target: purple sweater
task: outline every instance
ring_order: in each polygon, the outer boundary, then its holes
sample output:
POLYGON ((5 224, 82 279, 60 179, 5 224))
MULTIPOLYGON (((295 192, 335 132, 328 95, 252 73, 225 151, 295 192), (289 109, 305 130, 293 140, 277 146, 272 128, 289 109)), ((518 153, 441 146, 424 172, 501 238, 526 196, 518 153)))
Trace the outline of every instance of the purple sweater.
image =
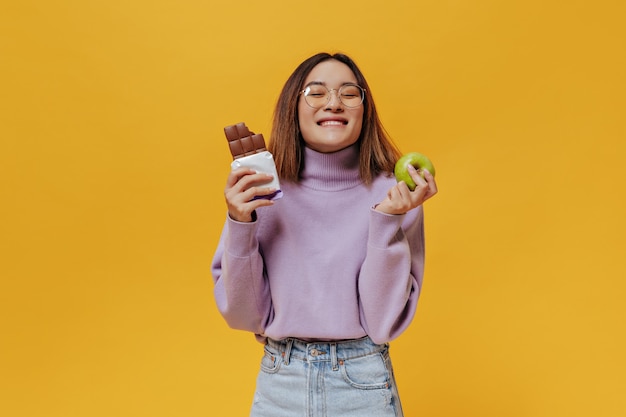
POLYGON ((385 198, 387 192, 395 183, 395 178, 381 175, 368 186, 360 181, 357 148, 352 146, 336 153, 324 154, 306 148, 304 169, 300 183, 280 182, 284 197, 276 201, 274 206, 259 208, 255 222, 243 223, 227 218, 212 264, 212 273, 215 281, 214 294, 219 310, 230 327, 254 332, 261 343, 267 338, 280 339, 292 337, 308 340, 339 340, 360 338, 368 335, 376 343, 385 343, 399 336, 409 325, 415 313, 423 276, 424 251, 423 214, 421 206, 403 215, 389 215, 375 211, 373 207, 385 198))

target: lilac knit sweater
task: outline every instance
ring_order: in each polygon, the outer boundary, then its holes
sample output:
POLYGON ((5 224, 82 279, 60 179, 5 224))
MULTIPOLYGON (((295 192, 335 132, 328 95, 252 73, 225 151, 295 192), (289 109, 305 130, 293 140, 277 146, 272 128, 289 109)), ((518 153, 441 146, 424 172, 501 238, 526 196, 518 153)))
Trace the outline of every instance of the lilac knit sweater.
POLYGON ((214 293, 219 311, 231 327, 254 332, 261 343, 267 337, 278 339, 293 337, 308 340, 339 340, 360 338, 367 335, 376 343, 385 343, 399 336, 409 325, 415 313, 423 276, 424 251, 423 214, 421 206, 403 215, 388 215, 375 211, 373 207, 385 198, 388 190, 395 182, 394 178, 381 175, 368 187, 359 178, 357 147, 353 146, 335 153, 323 154, 306 148, 305 165, 300 183, 280 182, 285 197, 276 201, 274 206, 258 209, 256 222, 243 223, 227 218, 212 264, 212 272, 215 282, 214 293))

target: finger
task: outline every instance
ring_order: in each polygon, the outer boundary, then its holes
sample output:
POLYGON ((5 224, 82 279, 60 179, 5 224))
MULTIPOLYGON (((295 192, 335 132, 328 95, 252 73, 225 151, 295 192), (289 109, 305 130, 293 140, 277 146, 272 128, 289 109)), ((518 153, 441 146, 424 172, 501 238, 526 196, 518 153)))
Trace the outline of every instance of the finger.
POLYGON ((388 194, 389 198, 394 201, 399 202, 403 200, 409 200, 410 198, 411 191, 408 186, 404 181, 401 181, 388 190, 388 194))
POLYGON ((247 175, 251 175, 256 173, 257 172, 249 168, 243 167, 230 171, 230 173, 227 178, 227 187, 230 188, 234 186, 240 179, 247 175))
POLYGON ((399 183, 394 187, 393 187, 396 191, 396 195, 397 199, 404 201, 404 202, 411 201, 411 193, 412 193, 407 184, 403 182, 400 183, 399 183))
POLYGON ((237 221, 244 222, 249 222, 253 220, 252 213, 256 210, 261 207, 268 206, 272 206, 274 203, 274 201, 267 199, 258 199, 245 204, 242 206, 229 206, 229 216, 233 219, 237 221))
POLYGON ((270 187, 251 187, 242 192, 235 192, 227 194, 227 201, 230 197, 231 204, 236 205, 245 205, 252 202, 256 202, 258 200, 263 200, 264 198, 273 194, 277 191, 276 188, 270 187))
POLYGON ((243 192, 247 190, 252 187, 261 185, 266 184, 272 181, 273 177, 272 175, 265 173, 257 173, 252 170, 248 173, 244 173, 230 188, 243 192))
POLYGON ((278 188, 272 187, 254 187, 250 190, 253 190, 253 199, 261 198, 270 196, 276 193, 277 189, 278 188))
POLYGON ((428 193, 429 197, 435 195, 438 191, 438 189, 434 177, 428 170, 424 169, 423 171, 424 171, 425 178, 428 184, 428 193))
POLYGON ((260 207, 269 206, 273 205, 275 203, 269 198, 263 198, 271 195, 276 192, 276 188, 266 187, 253 187, 242 193, 230 193, 226 198, 228 208, 231 218, 241 221, 250 221, 250 217, 252 212, 260 207))
POLYGON ((398 193, 398 189, 403 188, 409 189, 408 188, 408 186, 404 181, 400 181, 388 190, 387 194, 390 199, 395 195, 398 193))
POLYGON ((394 214, 404 213, 410 209, 413 204, 412 197, 412 193, 405 182, 400 182, 389 190, 389 199, 395 211, 394 214))
POLYGON ((411 177, 415 183, 417 187, 422 187, 426 185, 426 182, 419 171, 409 164, 408 167, 408 172, 411 177))

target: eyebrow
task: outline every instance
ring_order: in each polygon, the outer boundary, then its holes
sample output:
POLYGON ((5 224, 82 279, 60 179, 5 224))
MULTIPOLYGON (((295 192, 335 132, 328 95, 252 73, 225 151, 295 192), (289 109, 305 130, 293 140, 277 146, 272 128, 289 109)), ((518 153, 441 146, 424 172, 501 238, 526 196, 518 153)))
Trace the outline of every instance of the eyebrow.
MULTIPOLYGON (((320 85, 327 86, 327 84, 326 82, 318 81, 311 81, 304 86, 305 88, 312 85, 320 85)), ((347 85, 358 85, 358 83, 356 82, 344 82, 339 86, 341 87, 347 85)))

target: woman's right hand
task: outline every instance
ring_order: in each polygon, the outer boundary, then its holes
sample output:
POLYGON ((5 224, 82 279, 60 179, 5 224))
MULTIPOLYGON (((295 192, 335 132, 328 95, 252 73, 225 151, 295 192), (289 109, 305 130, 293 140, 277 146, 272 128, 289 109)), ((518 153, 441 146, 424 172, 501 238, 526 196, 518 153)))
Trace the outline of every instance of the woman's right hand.
POLYGON ((241 222, 249 222, 253 221, 253 212, 258 208, 264 206, 270 206, 275 203, 271 200, 257 197, 268 196, 276 192, 275 188, 261 186, 273 180, 273 176, 265 173, 258 173, 252 169, 243 167, 232 171, 229 175, 224 193, 229 215, 233 220, 241 222))

